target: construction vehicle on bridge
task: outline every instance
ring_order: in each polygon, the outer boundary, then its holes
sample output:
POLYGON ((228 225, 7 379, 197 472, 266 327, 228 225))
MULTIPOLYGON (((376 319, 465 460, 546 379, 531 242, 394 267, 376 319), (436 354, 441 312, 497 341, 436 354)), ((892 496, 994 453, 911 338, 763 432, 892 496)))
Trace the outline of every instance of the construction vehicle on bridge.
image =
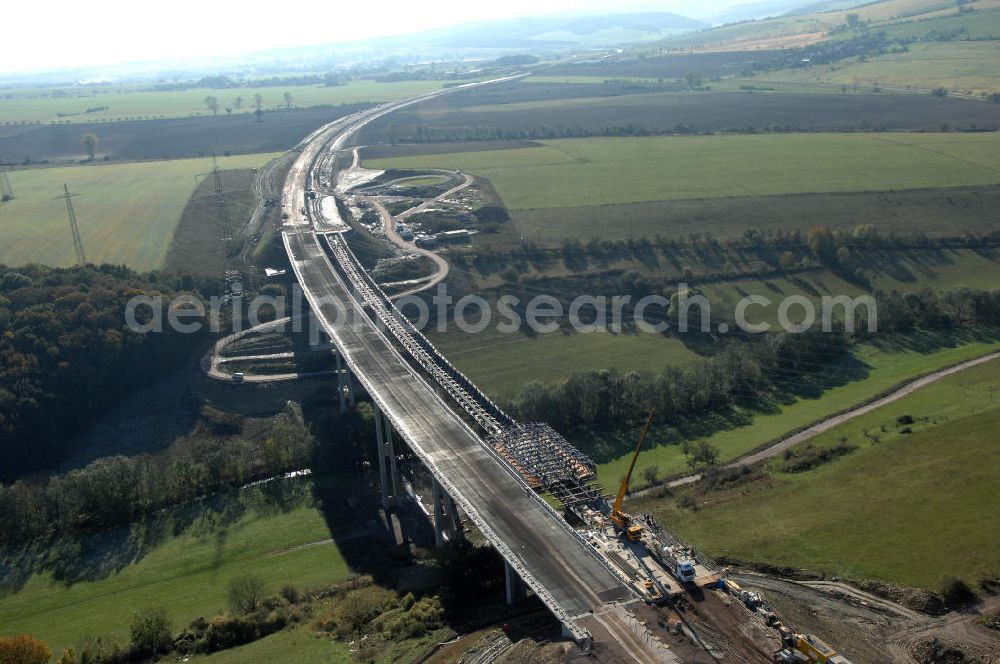
POLYGON ((659 557, 673 576, 683 584, 690 585, 695 584, 697 573, 695 566, 695 555, 688 548, 677 545, 663 547, 659 557))
POLYGON ((631 515, 622 511, 622 505, 643 441, 650 427, 654 411, 650 411, 646 422, 635 448, 628 472, 623 479, 615 501, 612 506, 610 518, 614 525, 620 532, 624 533, 629 541, 638 542, 642 541, 642 527, 632 523, 631 515))

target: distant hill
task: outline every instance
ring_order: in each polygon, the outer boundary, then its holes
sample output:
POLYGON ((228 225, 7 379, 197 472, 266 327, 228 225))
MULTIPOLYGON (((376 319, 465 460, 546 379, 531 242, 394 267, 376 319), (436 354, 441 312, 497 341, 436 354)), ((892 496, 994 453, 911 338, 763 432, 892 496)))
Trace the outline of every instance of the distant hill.
POLYGON ((823 0, 810 2, 786 12, 784 16, 796 16, 814 13, 843 10, 852 9, 867 4, 871 4, 871 0, 823 0))
POLYGON ((953 0, 761 0, 733 6, 712 19, 716 27, 667 38, 657 44, 667 49, 750 50, 768 50, 809 46, 830 39, 842 39, 857 35, 847 29, 848 14, 855 14, 869 31, 883 30, 892 31, 909 30, 916 39, 935 29, 939 30, 938 40, 956 38, 962 35, 980 39, 995 39, 1000 33, 990 13, 1000 7, 1000 0, 966 0, 960 4, 953 0))
POLYGON ((833 10, 846 9, 863 4, 868 4, 871 0, 759 0, 729 7, 715 16, 712 21, 716 25, 726 24, 772 17, 802 15, 833 10))
POLYGON ((408 47, 423 47, 487 49, 522 49, 546 46, 589 46, 631 43, 653 40, 708 27, 708 23, 669 12, 633 13, 583 16, 529 17, 468 24, 407 35, 405 39, 408 47))

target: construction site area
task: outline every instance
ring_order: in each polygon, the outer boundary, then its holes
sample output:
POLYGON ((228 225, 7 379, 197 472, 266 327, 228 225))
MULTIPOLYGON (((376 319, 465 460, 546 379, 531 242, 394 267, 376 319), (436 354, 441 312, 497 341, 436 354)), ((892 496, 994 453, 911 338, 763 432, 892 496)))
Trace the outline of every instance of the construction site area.
MULTIPOLYGON (((650 412, 616 495, 605 495, 596 480, 596 464, 545 422, 518 422, 458 370, 401 311, 355 255, 350 242, 355 232, 377 235, 403 252, 425 252, 399 222, 414 211, 470 185, 471 179, 444 178, 436 194, 391 211, 378 188, 346 201, 352 190, 382 175, 359 168, 357 150, 344 149, 348 138, 367 122, 396 109, 389 104, 336 122, 310 136, 289 172, 282 198, 282 237, 296 277, 323 332, 318 348, 336 358, 335 368, 321 367, 335 378, 341 409, 369 397, 374 409, 379 492, 386 523, 404 513, 401 506, 416 504, 432 525, 436 545, 462 536, 495 549, 505 562, 507 604, 517 606, 533 595, 559 622, 567 659, 618 662, 801 662, 818 664, 900 660, 871 655, 870 645, 812 618, 809 610, 786 600, 795 593, 786 586, 767 586, 768 578, 741 576, 711 559, 649 514, 629 514, 625 504, 636 461, 656 413, 650 412), (351 202, 379 211, 378 222, 363 229, 339 209, 351 202)), ((514 643, 469 644, 477 653, 456 661, 492 661, 514 643)), ((215 371, 213 379, 255 383, 250 375, 215 371)), ((437 276, 414 290, 430 287, 448 271, 446 262, 437 276)), ((208 356, 205 365, 216 369, 221 363, 208 356)), ((239 343, 253 345, 253 331, 239 343)), ((226 355, 225 343, 213 352, 226 355)), ((936 626, 914 622, 932 632, 936 626)))
MULTIPOLYGON (((611 616, 629 626, 639 649, 654 656, 647 661, 672 662, 736 661, 741 662, 851 662, 819 637, 790 624, 752 583, 742 584, 724 568, 647 514, 630 514, 624 510, 632 471, 624 478, 615 496, 604 495, 596 481, 595 463, 545 423, 518 423, 480 393, 477 398, 462 399, 467 422, 483 431, 483 440, 508 469, 517 473, 528 491, 559 506, 559 517, 628 591, 628 595, 590 614, 573 616, 592 637, 584 651, 568 655, 612 662, 637 661, 613 644, 622 636, 609 631, 606 621, 611 616)), ((438 545, 459 536, 487 544, 473 520, 451 499, 412 451, 397 442, 383 471, 389 495, 386 522, 422 513, 434 529, 438 545), (403 510, 404 501, 420 509, 403 510)), ((397 319, 397 330, 419 348, 424 359, 423 372, 442 372, 463 395, 473 386, 443 360, 417 330, 397 319)), ((215 351, 224 356, 233 348, 254 348, 258 338, 275 344, 276 325, 272 324, 224 343, 215 351)), ((508 573, 507 601, 513 605, 526 601, 533 593, 515 573, 508 573)), ((344 364, 338 362, 334 373, 346 407, 355 396, 344 364)), ((299 374, 237 376, 236 382, 289 381, 299 374)), ((377 418, 380 448, 391 435, 391 426, 377 418)), ((652 412, 634 449, 633 462, 640 451, 653 416, 652 412)), ((330 353, 331 345, 324 340, 312 353, 330 353)), ((236 375, 217 372, 211 376, 231 383, 236 375)), ((504 650, 515 645, 506 640, 504 650)))

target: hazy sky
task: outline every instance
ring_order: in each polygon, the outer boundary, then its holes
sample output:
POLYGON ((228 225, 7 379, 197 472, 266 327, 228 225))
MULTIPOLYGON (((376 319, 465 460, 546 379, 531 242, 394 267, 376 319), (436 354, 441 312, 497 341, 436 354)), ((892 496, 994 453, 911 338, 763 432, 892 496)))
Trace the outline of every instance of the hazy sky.
POLYGON ((563 12, 600 13, 640 10, 661 10, 701 16, 709 15, 741 0, 622 0, 616 3, 603 0, 298 0, 282 2, 249 0, 8 0, 0 16, 0 71, 14 72, 151 59, 172 59, 241 52, 302 44, 316 44, 401 34, 458 23, 526 15, 550 14, 563 12))

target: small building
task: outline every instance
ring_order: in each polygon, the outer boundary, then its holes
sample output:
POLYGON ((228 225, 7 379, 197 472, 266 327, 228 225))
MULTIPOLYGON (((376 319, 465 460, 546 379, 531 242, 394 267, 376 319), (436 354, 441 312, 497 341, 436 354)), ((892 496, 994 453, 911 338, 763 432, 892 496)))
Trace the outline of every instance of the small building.
POLYGON ((476 231, 471 231, 467 229, 455 229, 457 230, 446 231, 439 233, 435 236, 439 242, 446 243, 464 242, 469 240, 472 235, 476 234, 476 231))

